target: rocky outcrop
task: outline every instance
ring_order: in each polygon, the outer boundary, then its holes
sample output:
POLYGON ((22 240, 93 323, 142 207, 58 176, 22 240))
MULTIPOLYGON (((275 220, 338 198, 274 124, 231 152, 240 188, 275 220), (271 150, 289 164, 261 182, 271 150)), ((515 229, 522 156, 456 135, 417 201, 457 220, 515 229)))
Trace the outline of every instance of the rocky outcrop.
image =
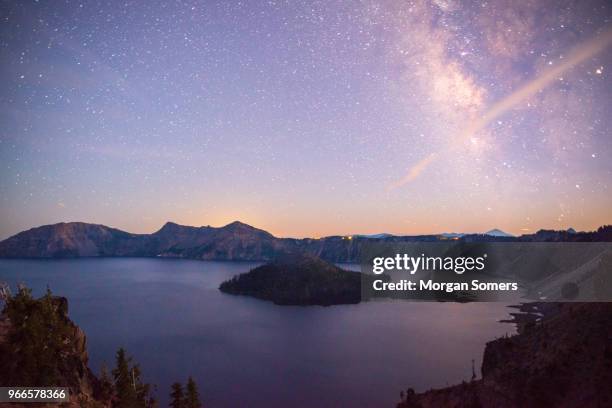
MULTIPOLYGON (((88 407, 104 407, 110 405, 110 401, 101 401, 99 397, 100 382, 88 366, 87 342, 84 332, 67 317, 68 307, 67 299, 62 297, 52 297, 53 308, 51 312, 46 309, 42 299, 37 300, 33 299, 23 302, 11 313, 6 306, 0 316, 0 377, 0 383, 4 386, 53 386, 68 387, 71 400, 61 406, 88 407), (15 322, 11 320, 10 315, 15 319, 15 313, 19 313, 20 321, 36 326, 41 322, 49 322, 47 327, 41 327, 42 339, 32 339, 32 328, 28 331, 15 327, 15 322), (52 351, 53 340, 48 340, 48 336, 61 336, 61 349, 52 351), (52 383, 38 384, 43 377, 48 379, 52 383), (47 371, 50 375, 43 376, 39 371, 47 371), (45 360, 45 364, 38 364, 41 360, 45 360), (24 334, 29 337, 24 341, 24 334), (37 343, 44 347, 36 347, 37 343)), ((0 406, 18 407, 19 404, 11 403, 0 406)))
POLYGON ((521 334, 492 341, 486 345, 482 367, 482 379, 443 389, 432 390, 419 394, 409 391, 397 408, 455 407, 459 408, 492 407, 506 408, 531 407, 612 407, 612 303, 558 304, 556 312, 536 323, 525 328, 521 334))

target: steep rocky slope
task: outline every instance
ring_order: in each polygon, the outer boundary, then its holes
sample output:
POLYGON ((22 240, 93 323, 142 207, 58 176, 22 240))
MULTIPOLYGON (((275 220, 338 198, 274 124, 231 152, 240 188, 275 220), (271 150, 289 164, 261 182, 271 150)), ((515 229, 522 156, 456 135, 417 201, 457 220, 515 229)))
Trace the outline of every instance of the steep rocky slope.
MULTIPOLYGON (((0 316, 0 380, 1 386, 56 386, 69 388, 70 401, 61 405, 66 406, 99 408, 109 406, 111 401, 101 401, 100 396, 100 382, 88 367, 88 358, 85 333, 68 318, 68 308, 67 299, 60 297, 44 297, 40 299, 32 299, 28 294, 16 298, 10 308, 6 304, 0 316)), ((19 404, 0 403, 0 406, 15 407, 19 404)))
POLYGON ((511 337, 494 340, 486 345, 482 367, 482 379, 450 387, 417 394, 409 390, 397 407, 404 408, 454 407, 459 408, 494 407, 502 408, 561 407, 567 408, 580 407, 612 407, 612 318, 612 303, 567 303, 558 305, 552 315, 535 324, 526 327, 522 333, 511 337))

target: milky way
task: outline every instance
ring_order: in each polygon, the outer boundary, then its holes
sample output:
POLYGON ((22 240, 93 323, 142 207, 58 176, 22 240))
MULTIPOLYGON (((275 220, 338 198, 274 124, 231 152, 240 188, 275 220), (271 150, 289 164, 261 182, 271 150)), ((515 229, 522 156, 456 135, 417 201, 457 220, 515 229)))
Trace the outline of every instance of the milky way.
POLYGON ((606 1, 499 1, 485 2, 434 1, 216 2, 98 2, 3 2, 0 8, 0 76, 0 239, 35 225, 74 220, 101 223, 136 232, 152 232, 168 220, 191 225, 222 225, 237 218, 284 237, 386 232, 403 234, 482 231, 497 227, 519 235, 541 228, 591 229, 612 221, 612 49, 606 41, 612 28, 612 6, 606 1))

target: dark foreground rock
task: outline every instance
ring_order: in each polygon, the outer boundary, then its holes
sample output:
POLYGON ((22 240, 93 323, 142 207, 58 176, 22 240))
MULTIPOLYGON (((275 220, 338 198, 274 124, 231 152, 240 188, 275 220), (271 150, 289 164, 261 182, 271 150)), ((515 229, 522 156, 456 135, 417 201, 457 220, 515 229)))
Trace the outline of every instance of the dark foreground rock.
MULTIPOLYGON (((313 256, 303 255, 287 255, 267 264, 254 268, 249 273, 242 274, 222 283, 219 288, 222 292, 235 295, 245 295, 271 301, 279 305, 321 305, 326 306, 340 304, 355 304, 361 301, 361 289, 362 279, 374 279, 359 272, 347 271, 313 256)), ((385 275, 376 279, 386 279, 385 275)))
MULTIPOLYGON (((98 408, 111 406, 109 400, 103 401, 100 397, 100 382, 89 368, 85 333, 67 317, 68 307, 67 300, 62 297, 53 297, 48 295, 40 299, 31 298, 28 291, 5 303, 0 318, 0 386, 69 387, 70 401, 60 405, 70 407, 91 407, 98 408)), ((21 405, 13 403, 0 403, 0 406, 16 407, 21 405)), ((30 403, 22 406, 35 405, 44 405, 30 403)), ((45 404, 51 406, 57 406, 61 404, 45 404)))
POLYGON ((486 345, 482 367, 482 379, 450 387, 416 394, 410 389, 396 408, 456 407, 460 408, 496 407, 500 408, 537 407, 612 407, 612 318, 612 303, 567 303, 556 305, 556 311, 548 310, 541 320, 524 326, 521 334, 492 341, 486 345))

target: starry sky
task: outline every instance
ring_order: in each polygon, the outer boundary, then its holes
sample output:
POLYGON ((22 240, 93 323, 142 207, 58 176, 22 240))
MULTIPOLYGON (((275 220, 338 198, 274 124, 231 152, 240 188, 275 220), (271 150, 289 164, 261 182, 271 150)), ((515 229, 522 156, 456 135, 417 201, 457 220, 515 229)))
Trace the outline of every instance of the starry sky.
POLYGON ((316 237, 334 234, 476 232, 497 228, 519 235, 543 228, 591 230, 612 220, 612 5, 605 1, 366 1, 23 1, 0 2, 0 239, 37 225, 66 221, 102 223, 132 232, 154 232, 168 219, 182 224, 220 226, 238 219, 281 236, 316 237))

